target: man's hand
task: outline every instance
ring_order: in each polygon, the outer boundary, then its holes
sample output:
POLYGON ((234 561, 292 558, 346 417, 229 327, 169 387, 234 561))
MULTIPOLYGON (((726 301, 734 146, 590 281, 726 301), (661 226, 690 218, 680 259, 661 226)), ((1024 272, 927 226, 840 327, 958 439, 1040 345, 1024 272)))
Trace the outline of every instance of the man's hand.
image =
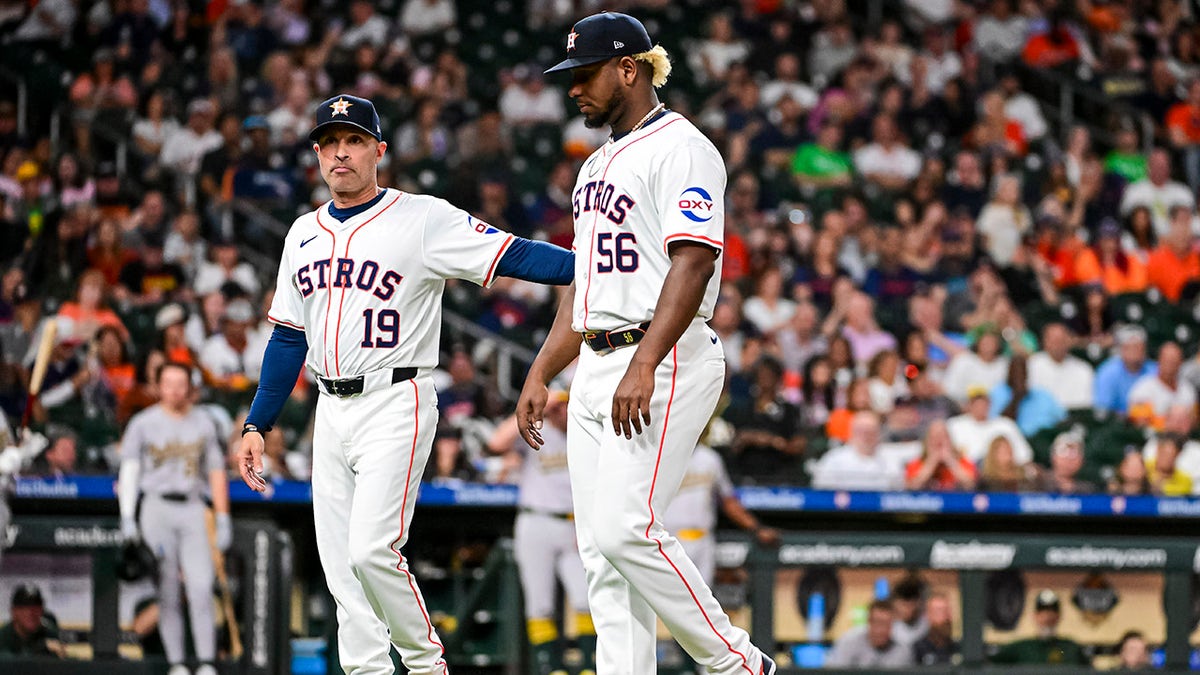
POLYGON ((782 537, 780 531, 774 528, 760 526, 755 531, 755 536, 758 542, 765 546, 775 547, 780 544, 782 537))
POLYGON ((262 457, 264 450, 264 439, 261 433, 256 431, 251 431, 243 435, 238 453, 238 466, 243 480, 246 485, 257 492, 263 492, 269 487, 261 475, 263 470, 262 457))
POLYGON ((631 440, 633 433, 641 434, 643 424, 647 426, 651 423, 650 404, 654 389, 654 367, 641 365, 633 361, 614 392, 611 416, 615 434, 631 440))
POLYGON ((538 450, 545 444, 540 432, 543 420, 543 413, 548 400, 548 387, 535 377, 528 377, 519 397, 516 409, 516 421, 520 435, 532 449, 538 450))

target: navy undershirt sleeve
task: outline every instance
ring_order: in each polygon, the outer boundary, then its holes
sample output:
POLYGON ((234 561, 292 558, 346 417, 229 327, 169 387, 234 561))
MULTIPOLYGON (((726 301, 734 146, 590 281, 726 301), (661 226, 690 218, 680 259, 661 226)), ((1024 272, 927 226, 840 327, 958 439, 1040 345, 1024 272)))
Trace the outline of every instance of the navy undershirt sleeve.
POLYGON ((265 432, 273 426, 296 383, 300 370, 303 366, 308 348, 305 332, 280 325, 276 325, 265 350, 259 384, 245 423, 254 425, 265 432))
POLYGON ((574 279, 574 253, 549 243, 515 237, 497 266, 496 275, 517 278, 538 283, 557 285, 569 285, 574 279))

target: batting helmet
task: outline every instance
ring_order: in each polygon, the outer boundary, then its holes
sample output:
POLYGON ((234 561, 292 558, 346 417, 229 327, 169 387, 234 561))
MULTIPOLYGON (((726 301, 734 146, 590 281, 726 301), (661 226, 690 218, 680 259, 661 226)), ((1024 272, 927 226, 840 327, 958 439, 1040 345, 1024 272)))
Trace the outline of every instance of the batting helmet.
POLYGON ((126 581, 135 581, 157 573, 157 560, 152 550, 142 540, 131 540, 122 545, 116 568, 116 576, 120 579, 126 581))

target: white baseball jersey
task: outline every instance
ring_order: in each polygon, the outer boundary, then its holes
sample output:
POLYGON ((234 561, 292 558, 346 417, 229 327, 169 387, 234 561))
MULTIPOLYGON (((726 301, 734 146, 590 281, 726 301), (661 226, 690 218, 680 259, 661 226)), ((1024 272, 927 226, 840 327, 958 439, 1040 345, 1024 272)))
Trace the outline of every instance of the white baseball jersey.
POLYGON ((710 531, 716 526, 718 500, 734 494, 734 488, 719 454, 709 446, 699 445, 694 451, 678 491, 662 519, 665 527, 671 531, 690 529, 710 531))
MULTIPOLYGON (((646 126, 596 150, 581 168, 573 194, 576 252, 575 280, 576 286, 572 328, 579 332, 617 329, 650 320, 671 264, 667 247, 673 241, 696 241, 723 250, 725 165, 717 149, 690 121, 675 112, 667 112, 646 126)), ((719 274, 712 275, 697 316, 710 319, 720 285, 719 274)))
POLYGON ((307 367, 324 378, 348 378, 390 367, 433 367, 437 365, 441 323, 442 294, 446 278, 462 278, 487 287, 494 279, 497 264, 514 237, 475 219, 442 199, 387 189, 381 199, 369 209, 342 222, 330 216, 328 204, 295 220, 286 239, 274 299, 268 318, 274 323, 305 331, 308 343, 307 367))
POLYGON ((518 506, 546 513, 563 514, 572 512, 573 508, 567 457, 567 440, 565 431, 547 422, 541 430, 545 443, 539 451, 532 451, 522 438, 514 442, 514 450, 523 454, 518 502, 518 506))

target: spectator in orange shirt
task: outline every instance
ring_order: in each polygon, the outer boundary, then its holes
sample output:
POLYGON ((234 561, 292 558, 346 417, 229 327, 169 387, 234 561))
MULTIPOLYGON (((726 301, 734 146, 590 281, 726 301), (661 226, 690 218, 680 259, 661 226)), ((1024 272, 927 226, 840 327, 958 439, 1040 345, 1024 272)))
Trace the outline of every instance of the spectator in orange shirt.
POLYGON ((1171 106, 1165 117, 1165 124, 1169 142, 1183 156, 1186 175, 1189 186, 1194 190, 1200 185, 1200 78, 1195 78, 1188 84, 1186 100, 1171 106))
POLYGON ((965 491, 974 489, 977 479, 977 473, 974 464, 968 460, 954 447, 945 422, 937 419, 928 427, 923 443, 923 456, 909 462, 906 468, 905 487, 909 490, 965 491))
POLYGON ((847 389, 845 405, 831 412, 826 423, 826 434, 829 439, 845 442, 849 440, 851 429, 851 421, 858 412, 872 410, 869 384, 865 378, 859 378, 850 383, 847 389))
POLYGON ((1076 258, 1087 246, 1074 232, 1070 232, 1068 226, 1057 215, 1042 213, 1036 219, 1036 252, 1049 266, 1053 274, 1055 284, 1060 288, 1078 285, 1080 281, 1076 275, 1076 258))
POLYGON ((1145 290, 1148 284, 1146 267, 1137 256, 1127 254, 1122 250, 1120 241, 1121 229, 1116 220, 1107 216, 1099 225, 1097 245, 1085 249, 1079 253, 1075 260, 1075 276, 1080 283, 1101 283, 1108 293, 1113 295, 1130 292, 1140 292, 1145 290))
POLYGON ((83 342, 90 340, 101 326, 112 326, 118 330, 123 340, 129 340, 129 333, 120 318, 110 309, 104 306, 107 293, 107 286, 103 273, 95 269, 89 269, 80 276, 75 300, 62 303, 57 316, 71 320, 67 324, 74 333, 68 337, 83 342))
POLYGON ((1171 208, 1169 215, 1169 227, 1167 235, 1162 238, 1156 248, 1150 255, 1147 266, 1149 284, 1156 288, 1170 301, 1177 302, 1183 289, 1189 282, 1200 280, 1200 255, 1193 246, 1192 222, 1193 213, 1191 208, 1178 205, 1171 208))
POLYGON ((1052 19, 1052 24, 1046 32, 1031 36, 1022 51, 1022 59, 1027 65, 1037 68, 1052 68, 1073 62, 1080 58, 1081 52, 1079 45, 1061 16, 1057 16, 1052 19))

